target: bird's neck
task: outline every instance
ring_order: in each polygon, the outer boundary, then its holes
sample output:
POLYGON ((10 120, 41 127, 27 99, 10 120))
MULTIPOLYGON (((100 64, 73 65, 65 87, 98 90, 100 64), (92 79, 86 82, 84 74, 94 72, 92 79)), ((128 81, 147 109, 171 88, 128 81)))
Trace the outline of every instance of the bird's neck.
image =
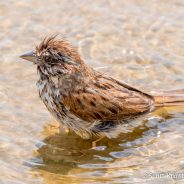
POLYGON ((40 77, 40 78, 38 82, 42 87, 41 83, 51 87, 53 90, 57 88, 60 88, 58 89, 62 90, 62 94, 67 95, 70 93, 75 92, 77 92, 85 88, 92 80, 94 75, 95 75, 95 71, 91 68, 86 66, 87 65, 84 65, 79 68, 71 70, 67 73, 63 75, 64 74, 58 75, 48 75, 48 74, 44 72, 38 67, 38 73, 40 77))

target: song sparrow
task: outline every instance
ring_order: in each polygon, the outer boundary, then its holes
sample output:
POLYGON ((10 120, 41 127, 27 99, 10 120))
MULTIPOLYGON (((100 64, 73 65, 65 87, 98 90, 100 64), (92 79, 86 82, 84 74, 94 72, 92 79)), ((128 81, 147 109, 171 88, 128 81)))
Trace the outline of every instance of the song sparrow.
MULTIPOLYGON (((40 79, 37 83, 40 97, 43 101, 47 108, 56 119, 64 126, 72 130, 83 138, 88 138, 92 135, 104 136, 115 127, 120 124, 124 124, 128 125, 131 121, 142 115, 151 111, 157 106, 167 104, 183 102, 184 100, 183 95, 173 95, 173 93, 164 93, 160 95, 153 95, 145 93, 123 82, 121 82, 109 76, 100 73, 85 64, 74 47, 72 47, 67 41, 54 37, 50 37, 43 40, 40 45, 36 47, 35 51, 19 56, 22 58, 30 61, 37 65, 37 68, 40 79)), ((117 135, 113 135, 114 138, 117 135)))

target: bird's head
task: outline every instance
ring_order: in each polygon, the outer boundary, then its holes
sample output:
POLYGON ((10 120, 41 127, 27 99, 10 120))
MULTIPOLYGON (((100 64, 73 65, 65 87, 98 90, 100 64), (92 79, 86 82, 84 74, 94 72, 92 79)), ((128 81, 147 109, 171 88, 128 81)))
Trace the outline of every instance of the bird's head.
POLYGON ((54 37, 49 37, 44 39, 35 49, 35 50, 25 54, 21 55, 20 57, 24 59, 32 62, 37 65, 38 69, 42 74, 46 75, 50 75, 54 76, 59 75, 64 75, 69 73, 73 70, 80 68, 81 64, 82 66, 84 64, 75 48, 71 46, 68 42, 62 39, 57 39, 56 36, 52 36, 54 37))

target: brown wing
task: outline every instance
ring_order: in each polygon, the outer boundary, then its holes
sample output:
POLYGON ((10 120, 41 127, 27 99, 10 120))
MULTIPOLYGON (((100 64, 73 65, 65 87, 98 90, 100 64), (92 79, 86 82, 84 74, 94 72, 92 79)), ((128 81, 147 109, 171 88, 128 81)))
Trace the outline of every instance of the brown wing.
POLYGON ((114 79, 102 76, 96 79, 95 82, 91 83, 83 90, 78 93, 73 93, 66 97, 64 97, 64 103, 70 110, 74 114, 78 117, 82 119, 87 121, 102 120, 102 121, 107 120, 117 120, 124 119, 137 116, 145 112, 149 111, 152 107, 153 102, 152 97, 124 83, 118 81, 114 79))

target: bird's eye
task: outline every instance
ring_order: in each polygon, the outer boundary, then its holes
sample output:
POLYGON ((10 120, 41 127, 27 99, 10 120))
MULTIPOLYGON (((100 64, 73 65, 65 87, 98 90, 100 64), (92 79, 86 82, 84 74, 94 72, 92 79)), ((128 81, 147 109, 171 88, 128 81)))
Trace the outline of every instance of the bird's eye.
POLYGON ((58 72, 57 70, 57 74, 63 74, 63 72, 59 70, 58 72))
POLYGON ((61 57, 64 57, 64 54, 60 52, 56 53, 61 57))

